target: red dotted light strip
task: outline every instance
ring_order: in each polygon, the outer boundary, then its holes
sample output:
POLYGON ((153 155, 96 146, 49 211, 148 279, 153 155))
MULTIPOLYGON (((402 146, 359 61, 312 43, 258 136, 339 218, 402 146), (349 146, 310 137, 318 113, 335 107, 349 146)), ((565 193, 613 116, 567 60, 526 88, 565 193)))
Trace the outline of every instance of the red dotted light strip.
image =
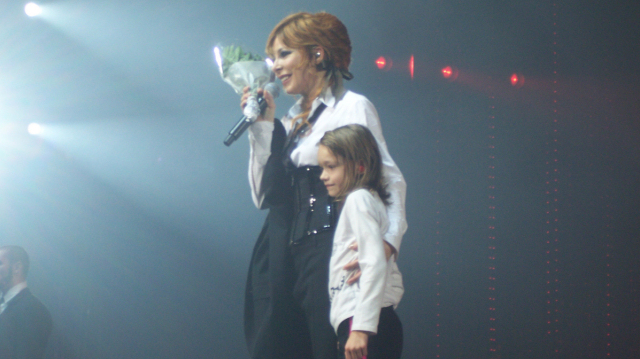
POLYGON ((557 51, 557 4, 553 4, 553 41, 552 45, 553 53, 553 103, 552 122, 548 136, 546 156, 547 156, 545 176, 546 220, 545 226, 546 262, 546 335, 550 342, 550 354, 554 357, 558 357, 560 353, 560 333, 559 329, 560 319, 560 297, 559 288, 560 282, 558 217, 558 193, 559 177, 558 148, 558 93, 557 84, 558 80, 557 73, 558 66, 557 51))
MULTIPOLYGON (((605 237, 606 249, 606 274, 607 278, 606 289, 606 326, 605 330, 606 336, 606 354, 607 358, 611 358, 612 344, 611 321, 612 317, 611 312, 611 299, 612 264, 612 248, 610 235, 611 223, 611 216, 608 212, 605 216, 605 221, 607 229, 605 237)), ((609 204, 605 207, 610 211, 610 206, 609 204)))
POLYGON ((491 95, 490 102, 488 124, 488 167, 487 171, 488 183, 488 206, 487 210, 488 218, 488 276, 489 284, 488 288, 489 336, 488 334, 490 358, 499 358, 498 352, 496 316, 496 243, 495 227, 496 213, 495 188, 495 104, 495 96, 491 95))
MULTIPOLYGON (((440 284, 441 278, 440 274, 441 270, 440 264, 441 260, 441 210, 442 206, 441 189, 440 156, 441 132, 441 117, 439 105, 436 110, 436 195, 436 239, 435 249, 436 255, 436 263, 435 267, 436 285, 435 291, 436 295, 435 306, 436 304, 435 312, 436 318, 435 322, 436 326, 435 331, 435 341, 436 345, 435 352, 435 358, 441 358, 441 302, 440 284)), ((440 102, 439 98, 437 101, 440 102)))

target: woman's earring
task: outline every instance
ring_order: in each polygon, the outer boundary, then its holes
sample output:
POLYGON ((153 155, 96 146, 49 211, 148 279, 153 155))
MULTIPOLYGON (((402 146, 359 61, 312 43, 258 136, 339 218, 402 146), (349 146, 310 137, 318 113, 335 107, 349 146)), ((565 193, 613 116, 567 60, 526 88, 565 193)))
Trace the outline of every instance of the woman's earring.
POLYGON ((358 173, 363 174, 365 171, 365 167, 363 165, 359 165, 358 169, 358 173))

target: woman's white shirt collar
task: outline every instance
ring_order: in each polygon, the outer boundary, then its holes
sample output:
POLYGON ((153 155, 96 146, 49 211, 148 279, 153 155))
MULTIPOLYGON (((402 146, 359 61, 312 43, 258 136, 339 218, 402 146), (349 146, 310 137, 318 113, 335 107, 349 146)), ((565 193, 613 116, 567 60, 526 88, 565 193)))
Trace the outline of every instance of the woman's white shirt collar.
MULTIPOLYGON (((336 105, 342 98, 346 92, 346 90, 343 85, 341 79, 333 86, 329 86, 312 102, 311 109, 312 114, 322 102, 328 107, 335 107, 336 105)), ((302 112, 301 106, 302 98, 300 98, 291 108, 288 113, 287 118, 294 118, 302 112)))

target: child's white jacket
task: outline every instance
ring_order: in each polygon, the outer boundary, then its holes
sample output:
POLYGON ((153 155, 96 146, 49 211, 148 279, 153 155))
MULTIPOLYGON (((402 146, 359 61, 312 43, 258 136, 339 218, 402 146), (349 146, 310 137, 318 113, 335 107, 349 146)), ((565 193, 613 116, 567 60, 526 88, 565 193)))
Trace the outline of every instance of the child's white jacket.
POLYGON ((344 203, 336 229, 329 269, 329 291, 331 302, 330 322, 336 331, 341 322, 353 316, 352 330, 357 330, 377 333, 380 309, 392 305, 397 306, 404 292, 401 276, 393 255, 387 263, 384 251, 383 237, 389 225, 386 208, 377 193, 364 189, 358 189, 348 195, 344 203), (345 284, 353 273, 342 268, 357 256, 362 274, 358 282, 351 285, 345 284), (355 251, 348 247, 356 241, 359 249, 355 251))

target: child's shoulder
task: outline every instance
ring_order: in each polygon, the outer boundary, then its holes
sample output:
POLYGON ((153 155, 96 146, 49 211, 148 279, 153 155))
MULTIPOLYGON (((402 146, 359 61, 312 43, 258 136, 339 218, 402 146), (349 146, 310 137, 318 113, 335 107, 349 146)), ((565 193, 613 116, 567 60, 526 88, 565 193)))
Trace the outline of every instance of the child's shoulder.
POLYGON ((379 197, 375 192, 368 189, 363 188, 359 188, 350 193, 347 197, 345 201, 345 207, 349 204, 353 206, 371 206, 377 204, 378 202, 383 203, 379 197))
POLYGON ((346 221, 359 221, 364 218, 368 218, 375 221, 380 226, 383 228, 388 225, 388 219, 385 206, 383 202, 375 191, 371 191, 367 189, 357 189, 349 194, 346 198, 342 212, 341 217, 347 217, 346 221))

